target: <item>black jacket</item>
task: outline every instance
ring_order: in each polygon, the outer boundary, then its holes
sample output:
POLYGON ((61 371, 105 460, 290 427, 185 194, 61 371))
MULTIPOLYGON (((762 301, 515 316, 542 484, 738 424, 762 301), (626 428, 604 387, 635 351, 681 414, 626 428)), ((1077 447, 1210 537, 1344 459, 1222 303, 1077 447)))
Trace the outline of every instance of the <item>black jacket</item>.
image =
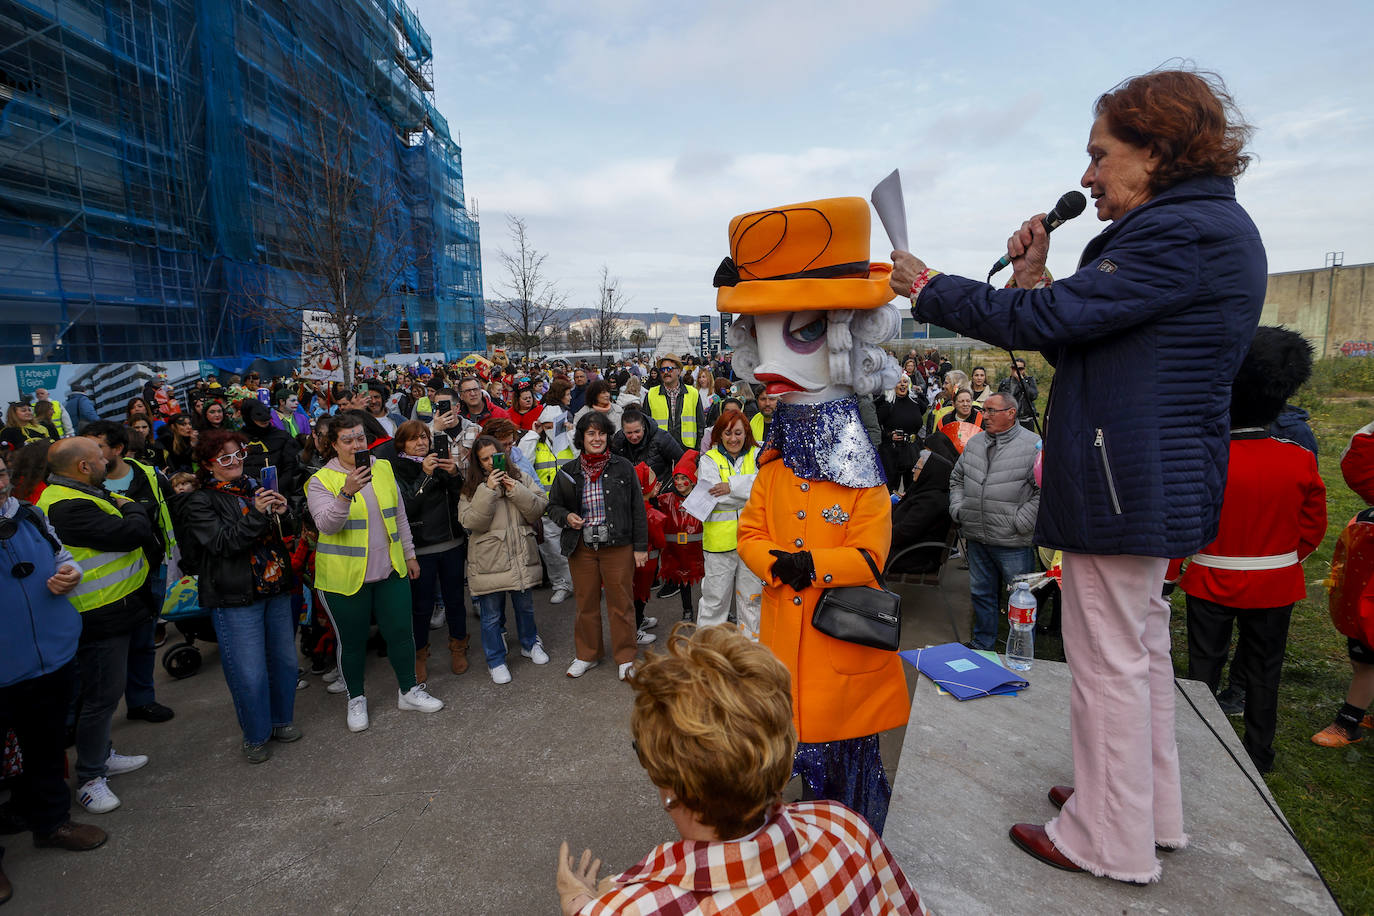
POLYGON ((390 459, 393 470, 404 504, 414 546, 418 549, 454 540, 463 543, 466 534, 457 521, 457 505, 463 481, 462 477, 436 469, 434 476, 424 474, 421 464, 404 457, 390 459))
MULTIPOLYGON (((624 458, 612 454, 601 477, 606 503, 607 524, 610 528, 608 546, 632 544, 635 551, 648 551, 647 517, 641 488, 633 466, 624 458)), ((582 531, 567 526, 567 514, 583 515, 582 498, 585 480, 579 459, 575 458, 560 465, 550 489, 547 515, 563 529, 560 539, 560 552, 565 556, 570 556, 582 540, 582 531)))
MULTIPOLYGON (((171 504, 175 530, 183 552, 198 570, 199 603, 202 608, 242 607, 262 599, 255 594, 251 563, 252 546, 264 532, 277 529, 272 519, 251 506, 246 514, 242 512, 240 499, 232 494, 213 489, 200 489, 175 496, 171 504)), ((289 561, 285 566, 288 588, 291 575, 289 561)), ((284 525, 292 523, 290 514, 282 517, 284 525)), ((282 554, 290 554, 283 545, 282 554)))
POLYGON ((248 455, 244 462, 244 473, 255 478, 261 477, 262 468, 270 464, 278 469, 278 491, 286 495, 305 483, 300 478, 301 471, 299 461, 300 447, 290 434, 268 424, 264 426, 246 422, 242 433, 248 441, 247 447, 248 455))
MULTIPOLYGON (((99 551, 128 551, 137 546, 149 553, 161 551, 151 508, 142 502, 122 501, 116 505, 122 516, 113 516, 86 500, 70 499, 49 506, 48 519, 63 544, 69 547, 84 547, 99 551)), ((146 588, 105 606, 82 613, 82 640, 87 641, 115 636, 129 632, 152 616, 155 610, 148 605, 146 588)), ((71 487, 115 504, 105 490, 68 478, 52 475, 48 483, 71 487)), ((150 563, 149 576, 156 574, 150 563)))
POLYGON ((645 463, 654 474, 657 480, 664 480, 684 452, 682 445, 646 413, 644 417, 645 433, 638 444, 631 444, 622 431, 615 432, 609 448, 612 454, 625 458, 633 466, 641 462, 645 463))
MULTIPOLYGON (((926 542, 945 540, 951 523, 949 508, 950 475, 960 455, 950 439, 941 433, 926 439, 925 446, 930 452, 921 471, 903 498, 892 510, 894 556, 905 546, 926 542)), ((937 547, 914 550, 896 559, 890 571, 900 573, 931 572, 938 566, 941 549, 937 547)))

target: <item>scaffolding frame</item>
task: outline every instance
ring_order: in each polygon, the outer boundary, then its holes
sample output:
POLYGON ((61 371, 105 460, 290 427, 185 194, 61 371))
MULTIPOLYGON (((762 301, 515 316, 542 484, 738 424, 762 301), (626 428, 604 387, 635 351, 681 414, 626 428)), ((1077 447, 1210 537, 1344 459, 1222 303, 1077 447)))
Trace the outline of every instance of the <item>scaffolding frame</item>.
POLYGON ((484 347, 479 231, 464 199, 460 148, 434 105, 432 43, 412 8, 397 0, 0 0, 0 362, 92 362, 298 355, 300 333, 273 329, 240 308, 246 291, 265 282, 289 289, 293 280, 279 252, 285 236, 274 187, 254 164, 248 144, 270 137, 273 156, 307 155, 289 141, 290 119, 301 111, 286 78, 293 67, 312 67, 328 73, 357 101, 359 142, 371 144, 398 191, 407 237, 422 248, 421 267, 393 288, 381 327, 359 340, 362 351, 423 350, 467 351, 484 347))

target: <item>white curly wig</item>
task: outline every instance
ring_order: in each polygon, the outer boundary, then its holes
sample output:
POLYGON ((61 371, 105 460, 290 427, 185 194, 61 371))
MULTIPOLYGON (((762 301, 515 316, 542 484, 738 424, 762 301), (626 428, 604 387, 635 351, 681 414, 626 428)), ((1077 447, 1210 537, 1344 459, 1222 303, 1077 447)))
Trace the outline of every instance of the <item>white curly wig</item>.
MULTIPOLYGON (((900 364, 880 345, 896 336, 900 328, 900 313, 896 305, 890 303, 878 308, 861 310, 847 309, 828 311, 826 336, 832 384, 849 387, 857 394, 874 394, 894 387, 901 372, 900 364)), ((730 329, 729 342, 733 349, 732 366, 736 375, 750 382, 756 382, 753 373, 760 361, 752 314, 736 317, 730 329)))

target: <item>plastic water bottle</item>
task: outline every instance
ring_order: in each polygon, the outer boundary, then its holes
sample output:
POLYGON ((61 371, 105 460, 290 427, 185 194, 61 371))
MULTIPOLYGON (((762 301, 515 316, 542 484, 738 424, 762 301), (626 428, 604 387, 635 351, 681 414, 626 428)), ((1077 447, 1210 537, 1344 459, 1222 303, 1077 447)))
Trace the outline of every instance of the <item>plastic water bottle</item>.
POLYGON ((1016 671, 1027 671, 1032 667, 1034 656, 1034 629, 1037 607, 1037 602, 1029 587, 1030 575, 1015 578, 1008 607, 1009 631, 1005 653, 1007 665, 1016 671))

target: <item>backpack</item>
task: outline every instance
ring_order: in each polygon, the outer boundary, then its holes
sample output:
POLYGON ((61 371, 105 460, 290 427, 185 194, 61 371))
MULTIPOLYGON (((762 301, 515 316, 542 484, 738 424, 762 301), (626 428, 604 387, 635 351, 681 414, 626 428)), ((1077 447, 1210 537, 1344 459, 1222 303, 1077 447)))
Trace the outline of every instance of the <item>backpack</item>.
POLYGON ((21 500, 19 504, 19 509, 16 515, 16 519, 27 521, 35 527, 39 533, 52 547, 54 554, 59 553, 63 548, 62 544, 53 534, 48 527, 45 516, 35 505, 21 500))
POLYGON ((1330 575, 1325 583, 1329 591, 1329 613, 1337 631, 1368 646, 1374 646, 1374 508, 1369 508, 1356 515, 1341 532, 1334 549, 1330 575))

